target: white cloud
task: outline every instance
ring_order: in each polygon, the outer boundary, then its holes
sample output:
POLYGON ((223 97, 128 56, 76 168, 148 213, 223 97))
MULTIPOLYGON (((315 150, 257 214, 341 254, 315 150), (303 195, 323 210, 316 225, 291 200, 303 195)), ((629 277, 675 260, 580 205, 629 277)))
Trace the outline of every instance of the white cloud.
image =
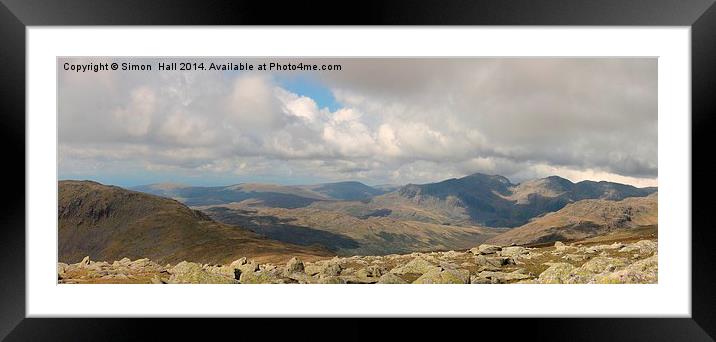
POLYGON ((371 183, 436 181, 476 172, 502 174, 515 181, 555 174, 574 180, 591 179, 619 180, 634 184, 655 185, 657 172, 656 61, 652 59, 340 59, 344 71, 314 75, 334 96, 340 107, 331 111, 311 97, 282 88, 276 80, 281 74, 192 72, 172 73, 60 74, 59 104, 60 174, 90 174, 131 166, 155 172, 244 177, 259 175, 327 180, 358 179, 371 183))

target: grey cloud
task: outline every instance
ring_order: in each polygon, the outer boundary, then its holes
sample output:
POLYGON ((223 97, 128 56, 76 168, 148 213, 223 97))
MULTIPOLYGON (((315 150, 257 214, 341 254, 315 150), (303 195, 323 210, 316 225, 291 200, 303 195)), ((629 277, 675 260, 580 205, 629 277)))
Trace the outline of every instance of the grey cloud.
MULTIPOLYGON (((504 175, 514 181, 543 176, 550 172, 566 172, 578 178, 583 175, 653 179, 657 176, 657 59, 616 58, 356 59, 302 59, 303 63, 341 63, 343 71, 312 73, 326 87, 332 91, 342 108, 332 112, 315 104, 313 100, 280 88, 275 81, 276 73, 167 72, 135 73, 60 73, 58 94, 60 159, 60 174, 101 172, 113 164, 162 171, 246 176, 256 172, 279 177, 321 178, 326 180, 357 179, 372 183, 433 181, 480 171, 504 175)), ((295 73, 281 73, 280 77, 290 77, 295 73)))

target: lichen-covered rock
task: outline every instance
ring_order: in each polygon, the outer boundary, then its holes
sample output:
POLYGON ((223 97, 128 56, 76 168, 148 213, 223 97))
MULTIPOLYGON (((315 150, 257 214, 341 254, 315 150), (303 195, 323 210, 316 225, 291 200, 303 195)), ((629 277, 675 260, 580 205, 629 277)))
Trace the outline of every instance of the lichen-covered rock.
POLYGON ((530 283, 590 284, 597 283, 656 283, 657 271, 656 240, 644 240, 626 245, 622 243, 581 245, 577 243, 566 245, 560 242, 555 243, 555 247, 534 247, 482 245, 473 248, 471 252, 418 252, 402 255, 337 257, 304 263, 298 258, 292 258, 287 264, 259 263, 241 258, 227 265, 193 263, 184 261, 174 266, 169 265, 165 267, 145 258, 133 260, 126 258, 109 263, 102 261, 92 261, 87 257, 75 264, 57 263, 58 283, 228 283, 264 284, 277 283, 306 284, 337 284, 342 283, 379 284, 400 284, 412 282, 419 284, 439 284, 464 283, 487 284, 530 283), (540 274, 535 276, 536 270, 545 270, 540 274))
POLYGON ((538 278, 539 283, 548 284, 564 284, 568 282, 575 268, 576 267, 572 265, 567 263, 548 263, 549 268, 541 273, 538 278))
POLYGON ((308 275, 313 276, 317 275, 323 270, 325 266, 321 264, 314 264, 306 263, 308 264, 304 264, 304 272, 308 275))
POLYGON ((413 274, 424 274, 428 272, 436 269, 440 269, 438 266, 432 263, 421 256, 417 256, 409 262, 402 266, 393 269, 389 272, 400 275, 412 273, 413 274))
POLYGON ((251 272, 241 273, 239 281, 242 284, 281 284, 286 283, 286 280, 280 277, 274 272, 265 272, 261 271, 259 272, 251 272))
POLYGON ((494 269, 498 269, 504 266, 511 265, 515 264, 514 260, 510 257, 500 256, 493 256, 477 255, 474 259, 476 264, 485 268, 494 269))
POLYGON ((611 272, 616 271, 617 267, 621 267, 625 265, 625 260, 621 258, 612 258, 600 256, 593 258, 582 265, 579 269, 585 272, 596 274, 606 272, 611 272))
POLYGON ((112 265, 115 267, 120 266, 128 266, 131 262, 132 261, 128 258, 124 257, 118 261, 114 261, 112 265))
POLYGON ((317 283, 322 284, 345 284, 344 280, 337 276, 327 276, 323 277, 320 277, 317 282, 317 283))
POLYGON ((240 277, 240 274, 248 273, 252 273, 260 270, 260 265, 253 261, 252 261, 236 266, 235 267, 235 274, 237 269, 240 277))
POLYGON ((551 253, 554 255, 560 255, 564 253, 575 252, 579 251, 579 248, 574 246, 566 245, 558 241, 558 242, 555 243, 555 250, 551 253))
POLYGON ((473 275, 474 276, 470 276, 470 284, 492 284, 492 281, 489 279, 480 277, 473 275))
POLYGON ((207 271, 207 272, 224 276, 238 280, 239 275, 240 277, 240 272, 237 272, 237 269, 233 268, 230 266, 225 266, 221 265, 219 266, 208 266, 203 268, 207 271))
POLYGON ((482 244, 469 250, 472 254, 479 255, 494 254, 498 252, 502 249, 502 247, 495 245, 486 244, 482 244))
POLYGON ((413 284, 468 284, 470 281, 470 276, 469 271, 465 270, 453 269, 442 270, 441 268, 434 268, 424 274, 414 281, 413 284))
POLYGON ((526 254, 530 251, 526 248, 517 246, 512 246, 508 247, 503 247, 499 253, 502 256, 516 258, 524 254, 526 254))
POLYGON ((639 252, 637 253, 648 255, 656 252, 658 246, 657 242, 650 240, 642 240, 637 242, 630 245, 624 247, 620 249, 620 252, 639 252))
POLYGON ((376 265, 372 265, 362 269, 356 271, 355 275, 359 277, 367 277, 378 278, 380 277, 387 272, 385 268, 385 267, 380 266, 376 265))
POLYGON ((63 279, 66 271, 67 271, 68 267, 68 265, 64 263, 60 262, 57 263, 57 268, 58 280, 61 279, 63 279))
POLYGON ((339 262, 332 261, 330 262, 321 262, 313 264, 304 264, 304 272, 309 275, 314 276, 314 275, 327 276, 336 276, 340 275, 343 269, 339 262))
POLYGON ((304 265, 302 261, 298 258, 297 257, 293 257, 287 262, 286 267, 286 273, 304 272, 304 265))
POLYGON ((658 256, 656 254, 652 256, 634 263, 621 270, 596 277, 594 282, 603 284, 616 283, 636 283, 640 284, 651 283, 657 283, 658 279, 658 256))
POLYGON ((390 273, 385 273, 387 274, 382 275, 378 281, 377 283, 380 284, 407 284, 407 282, 398 276, 394 274, 390 273))
POLYGON ((230 263, 229 266, 231 268, 236 269, 240 266, 244 265, 248 263, 248 261, 246 257, 242 257, 230 263))
POLYGON ((280 274, 280 273, 274 270, 269 271, 261 271, 257 273, 266 273, 274 275, 277 279, 287 278, 293 281, 297 282, 301 284, 313 284, 318 283, 318 278, 310 276, 303 272, 297 272, 280 274))
POLYGON ((164 284, 159 276, 160 275, 155 274, 151 279, 151 283, 154 284, 164 284))
MULTIPOLYGON (((499 284, 516 281, 530 278, 530 276, 522 273, 516 272, 501 272, 483 271, 478 274, 476 278, 483 278, 489 280, 489 283, 497 283, 499 284)), ((484 281, 479 283, 485 283, 484 281)))
POLYGON ((236 283, 236 280, 228 277, 206 271, 200 264, 183 261, 176 265, 169 271, 171 275, 168 283, 179 284, 193 283, 210 284, 232 284, 236 283))

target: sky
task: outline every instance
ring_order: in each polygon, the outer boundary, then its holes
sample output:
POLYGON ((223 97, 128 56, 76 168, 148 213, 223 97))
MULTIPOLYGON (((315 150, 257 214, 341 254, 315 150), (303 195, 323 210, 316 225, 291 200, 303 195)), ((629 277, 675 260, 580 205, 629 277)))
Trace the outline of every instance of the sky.
POLYGON ((58 173, 60 179, 86 179, 123 186, 168 182, 196 185, 224 185, 248 182, 302 184, 354 180, 373 185, 435 182, 478 172, 503 175, 515 183, 556 174, 573 181, 604 180, 642 186, 657 186, 657 60, 653 58, 286 58, 203 58, 190 61, 209 63, 290 63, 341 64, 341 71, 156 71, 157 62, 179 62, 187 59, 93 58, 58 58, 58 173), (86 64, 104 62, 147 63, 155 67, 152 71, 65 72, 64 63, 86 64))

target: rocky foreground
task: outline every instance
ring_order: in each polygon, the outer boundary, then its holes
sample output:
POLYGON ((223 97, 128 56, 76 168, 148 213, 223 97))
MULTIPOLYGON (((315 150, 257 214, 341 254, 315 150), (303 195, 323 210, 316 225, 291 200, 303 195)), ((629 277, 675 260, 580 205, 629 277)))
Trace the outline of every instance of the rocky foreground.
POLYGON ((162 266, 148 259, 131 260, 126 258, 115 262, 92 261, 87 257, 77 264, 58 263, 57 269, 59 283, 69 284, 82 283, 140 283, 173 284, 199 283, 206 284, 283 284, 290 283, 313 284, 486 284, 527 283, 547 284, 626 283, 657 283, 657 242, 654 238, 630 243, 615 242, 611 244, 556 243, 552 246, 536 248, 513 246, 481 245, 466 251, 415 253, 403 255, 337 257, 313 262, 304 262, 294 257, 286 265, 261 264, 245 258, 241 258, 227 265, 209 265, 183 261, 175 265, 162 266))

